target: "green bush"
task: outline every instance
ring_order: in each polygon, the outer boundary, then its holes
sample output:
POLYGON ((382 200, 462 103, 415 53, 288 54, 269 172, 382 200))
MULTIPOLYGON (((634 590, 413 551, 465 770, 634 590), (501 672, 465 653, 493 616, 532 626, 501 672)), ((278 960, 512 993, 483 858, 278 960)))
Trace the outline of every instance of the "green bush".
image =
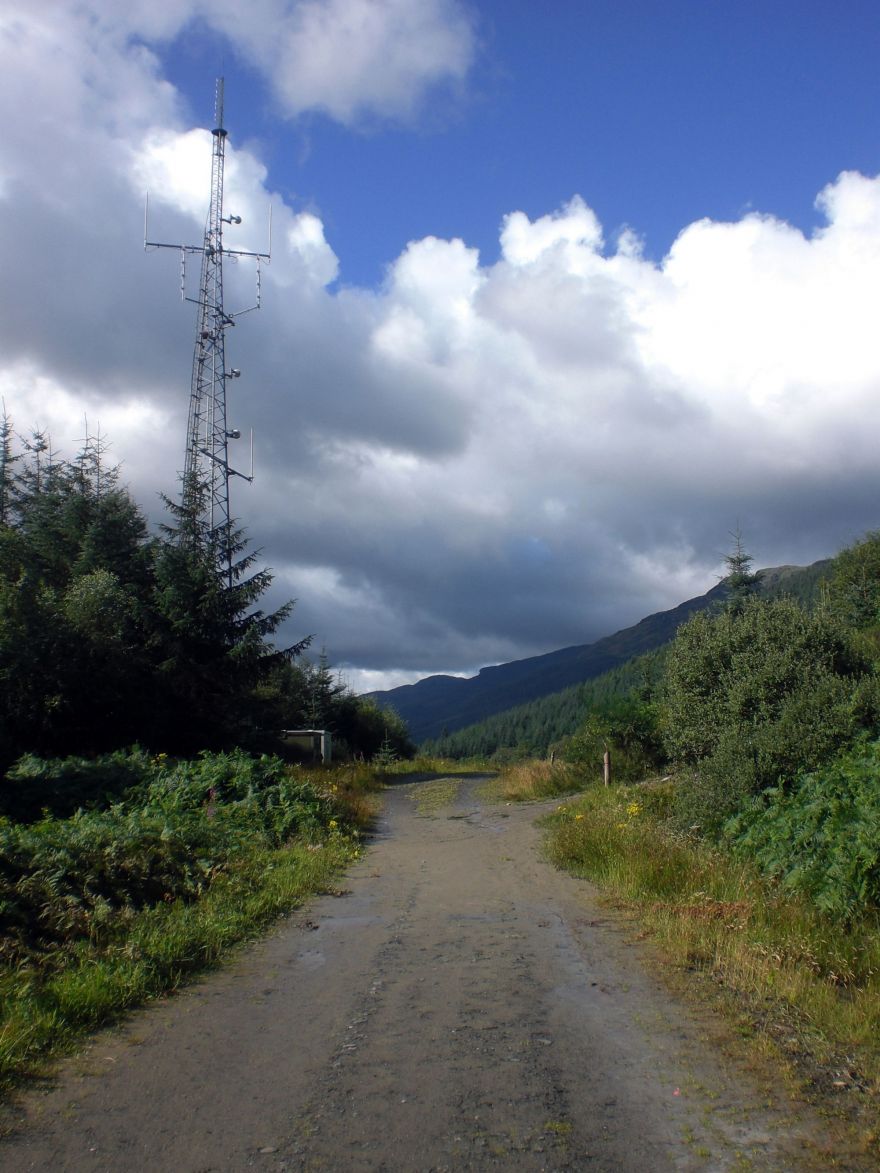
POLYGON ((856 648, 847 629, 827 612, 808 613, 790 599, 748 600, 738 613, 697 616, 681 628, 668 656, 662 696, 662 729, 669 756, 688 769, 678 790, 678 821, 712 834, 750 796, 814 768, 876 723, 880 712, 880 689, 866 657, 856 648))
POLYGON ((647 776, 657 772, 665 763, 666 759, 659 733, 657 711, 654 705, 641 699, 637 694, 614 698, 594 708, 581 728, 565 742, 562 754, 567 762, 586 768, 590 777, 602 778, 605 749, 610 752, 613 779, 623 782, 641 781, 647 776))
POLYGON ((820 910, 846 921, 869 909, 880 909, 880 740, 861 744, 818 771, 800 778, 789 790, 779 787, 768 790, 725 826, 725 835, 735 853, 754 861, 785 888, 806 895, 820 910))
POLYGON ((45 813, 64 818, 80 808, 106 806, 146 780, 153 768, 152 759, 142 750, 135 748, 108 754, 95 758, 70 757, 63 759, 42 759, 30 754, 23 755, 7 772, 0 789, 0 814, 16 822, 30 822, 45 813))
POLYGON ((46 819, 29 826, 7 824, 0 829, 0 933, 5 941, 21 947, 47 946, 94 935, 117 921, 118 915, 165 900, 195 898, 203 889, 214 869, 228 860, 232 846, 227 828, 191 813, 172 822, 158 812, 125 809, 116 806, 102 812, 79 812, 67 820, 46 819))

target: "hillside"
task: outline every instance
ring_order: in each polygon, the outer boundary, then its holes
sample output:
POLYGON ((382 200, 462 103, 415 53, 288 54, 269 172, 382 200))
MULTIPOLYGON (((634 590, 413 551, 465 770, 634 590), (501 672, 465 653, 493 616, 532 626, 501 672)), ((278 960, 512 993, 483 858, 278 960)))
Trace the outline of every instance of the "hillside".
MULTIPOLYGON (((534 657, 482 669, 476 677, 462 678, 441 675, 429 677, 414 684, 369 694, 381 705, 391 707, 404 719, 415 742, 443 736, 504 711, 595 678, 637 656, 660 647, 673 637, 678 627, 692 615, 724 600, 725 586, 721 582, 704 594, 686 601, 672 609, 653 614, 631 626, 588 645, 578 645, 534 657)), ((760 570, 762 592, 771 595, 787 593, 808 602, 816 595, 825 560, 806 568, 786 566, 760 570)))
POLYGON ((572 735, 583 725, 587 713, 629 693, 634 689, 656 682, 663 669, 667 644, 663 648, 640 655, 592 679, 500 712, 439 738, 426 740, 421 747, 427 755, 450 759, 487 758, 509 751, 519 756, 545 757, 555 744, 572 735))

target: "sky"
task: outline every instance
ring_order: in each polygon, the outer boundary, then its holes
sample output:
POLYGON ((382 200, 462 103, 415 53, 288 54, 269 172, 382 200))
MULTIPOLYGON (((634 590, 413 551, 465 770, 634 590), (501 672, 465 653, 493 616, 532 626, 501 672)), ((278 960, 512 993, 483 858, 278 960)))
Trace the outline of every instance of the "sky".
MULTIPOLYGON (((272 261, 262 272, 262 307, 227 334, 230 424, 255 435, 255 483, 232 482, 232 508, 275 577, 266 603, 298 602, 279 639, 292 643, 308 633, 358 692, 503 662, 594 640, 709 589, 718 579, 738 526, 757 566, 811 563, 879 527, 880 464, 875 436, 880 386, 880 5, 868 0, 569 0, 103 0, 0 0, 0 392, 20 434, 47 428, 56 449, 73 456, 87 430, 106 435, 129 489, 155 524, 182 468, 196 311, 180 299, 177 253, 143 249, 146 192, 151 239, 199 244, 208 207, 215 78, 225 77, 226 210, 243 218, 225 234, 227 247, 264 251, 272 212, 272 261)), ((227 310, 252 304, 255 273, 248 262, 225 264, 227 310)))

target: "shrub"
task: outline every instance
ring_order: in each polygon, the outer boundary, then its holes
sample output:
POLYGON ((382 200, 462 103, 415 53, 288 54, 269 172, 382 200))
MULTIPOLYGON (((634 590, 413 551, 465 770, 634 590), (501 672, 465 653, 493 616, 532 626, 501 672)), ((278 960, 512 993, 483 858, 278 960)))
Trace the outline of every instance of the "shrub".
POLYGON ((735 853, 753 860, 785 888, 806 895, 818 908, 838 919, 849 920, 867 909, 880 907, 880 740, 861 744, 818 771, 800 778, 790 789, 771 788, 725 826, 725 835, 735 853))
POLYGON ((7 772, 0 791, 0 813, 13 821, 28 822, 38 818, 45 812, 64 818, 79 808, 107 805, 147 779, 152 768, 151 759, 144 751, 135 748, 108 754, 95 758, 71 757, 63 759, 42 759, 30 754, 23 755, 7 772))
POLYGON ((29 782, 43 795, 66 787, 79 797, 119 791, 128 783, 125 800, 101 809, 78 809, 70 819, 48 816, 26 825, 0 819, 0 951, 15 956, 119 931, 133 912, 159 903, 196 900, 213 880, 246 852, 278 847, 299 834, 319 839, 359 818, 361 809, 351 804, 341 810, 333 793, 321 793, 314 782, 275 758, 251 758, 240 750, 225 754, 204 754, 195 761, 175 762, 134 751, 129 755, 115 754, 91 763, 80 760, 44 762, 29 758, 19 763, 17 779, 25 787, 29 782))
POLYGON ((875 723, 880 711, 880 691, 871 667, 838 620, 825 612, 807 613, 792 599, 749 600, 738 613, 697 616, 681 628, 669 654, 663 688, 662 723, 664 739, 671 757, 690 768, 678 792, 679 821, 714 833, 749 796, 815 767, 875 723))
POLYGON ((649 774, 656 773, 666 760, 659 732, 656 707, 634 694, 625 697, 615 698, 593 709, 583 726, 564 744, 563 755, 566 761, 586 769, 588 776, 597 780, 602 777, 604 751, 610 751, 612 762, 612 778, 622 782, 642 781, 649 774))

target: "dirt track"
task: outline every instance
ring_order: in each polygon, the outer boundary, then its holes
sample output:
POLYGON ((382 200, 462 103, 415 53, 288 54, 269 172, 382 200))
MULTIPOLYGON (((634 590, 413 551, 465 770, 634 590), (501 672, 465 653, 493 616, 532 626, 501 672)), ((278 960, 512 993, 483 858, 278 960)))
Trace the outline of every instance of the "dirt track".
POLYGON ((374 843, 346 880, 343 895, 321 897, 205 982, 133 1016, 124 1027, 100 1035, 80 1057, 65 1064, 54 1087, 21 1100, 13 1134, 0 1144, 0 1169, 183 1173, 246 1170, 432 1171, 494 1168, 513 1170, 695 1170, 807 1168, 806 1126, 766 1106, 767 1096, 719 1056, 711 1022, 681 1009, 639 962, 639 947, 596 906, 588 886, 558 873, 539 858, 535 809, 482 803, 474 779, 446 785, 452 803, 430 811, 416 802, 432 791, 413 783, 392 788, 374 843))

